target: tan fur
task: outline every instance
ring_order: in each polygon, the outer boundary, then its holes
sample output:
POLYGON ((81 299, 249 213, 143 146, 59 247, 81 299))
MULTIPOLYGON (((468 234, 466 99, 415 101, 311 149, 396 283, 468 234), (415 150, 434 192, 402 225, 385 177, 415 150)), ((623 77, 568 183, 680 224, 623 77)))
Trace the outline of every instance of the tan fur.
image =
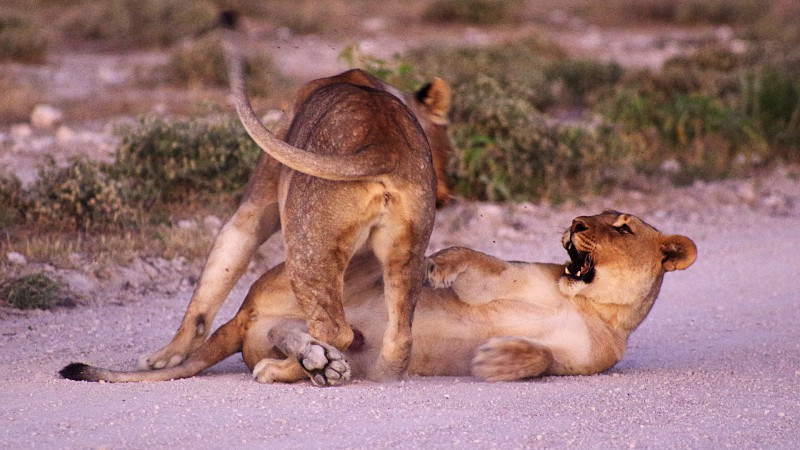
MULTIPOLYGON (((629 335, 644 319, 654 303, 666 271, 685 269, 695 261, 697 251, 693 242, 684 236, 664 235, 632 215, 610 212, 575 219, 561 241, 570 254, 591 255, 592 272, 582 273, 583 279, 565 272, 576 272, 575 258, 565 264, 507 262, 485 254, 460 247, 449 248, 431 256, 428 261, 428 286, 422 290, 414 319, 414 343, 408 372, 419 375, 472 375, 491 381, 515 380, 545 375, 586 375, 608 370, 622 358, 629 335)), ((379 262, 372 255, 360 254, 353 259, 345 275, 345 306, 349 323, 363 334, 363 341, 345 353, 350 366, 342 366, 342 354, 311 337, 305 328, 302 311, 289 286, 285 265, 275 266, 253 285, 238 314, 218 331, 182 365, 161 371, 124 373, 80 367, 94 377, 73 378, 124 381, 152 379, 162 373, 161 379, 190 376, 239 349, 256 379, 262 382, 286 382, 309 378, 316 384, 334 384, 351 376, 366 376, 379 351, 388 316, 383 297, 383 278, 379 262)))
POLYGON ((301 90, 279 139, 259 122, 245 94, 242 67, 234 34, 226 34, 225 43, 235 107, 246 130, 265 152, 248 183, 242 203, 216 239, 183 320, 172 341, 167 346, 139 360, 141 368, 156 369, 178 365, 205 341, 214 317, 237 280, 241 277, 259 245, 282 227, 286 249, 286 266, 291 286, 304 313, 311 335, 342 350, 347 347, 354 336, 342 309, 342 275, 352 255, 362 251, 374 251, 391 283, 387 283, 386 296, 393 326, 387 328, 381 353, 372 375, 377 378, 396 377, 406 369, 411 341, 410 321, 424 274, 423 259, 433 222, 436 184, 430 144, 435 155, 447 155, 450 150, 445 123, 451 95, 447 84, 437 79, 416 96, 400 92, 361 70, 352 70, 333 77, 312 81, 301 90))

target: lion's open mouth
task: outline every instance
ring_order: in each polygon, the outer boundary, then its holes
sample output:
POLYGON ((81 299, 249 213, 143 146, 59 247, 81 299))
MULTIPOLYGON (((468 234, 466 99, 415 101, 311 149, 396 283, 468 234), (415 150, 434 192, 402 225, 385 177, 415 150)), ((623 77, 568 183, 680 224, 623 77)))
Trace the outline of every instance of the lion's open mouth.
POLYGON ((570 257, 570 261, 565 267, 565 275, 577 280, 582 281, 589 284, 593 279, 595 275, 594 262, 590 253, 579 251, 570 239, 564 246, 570 257))

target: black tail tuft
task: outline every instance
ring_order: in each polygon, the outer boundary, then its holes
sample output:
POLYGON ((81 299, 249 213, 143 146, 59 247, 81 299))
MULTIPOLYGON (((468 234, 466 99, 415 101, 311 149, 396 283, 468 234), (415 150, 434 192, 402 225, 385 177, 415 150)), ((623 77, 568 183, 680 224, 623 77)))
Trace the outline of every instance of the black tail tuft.
POLYGON ((92 367, 82 363, 71 363, 60 370, 59 374, 64 378, 77 381, 99 381, 96 376, 92 367))
POLYGON ((218 20, 218 24, 221 28, 230 29, 235 29, 239 21, 239 13, 234 10, 223 10, 219 15, 218 20))

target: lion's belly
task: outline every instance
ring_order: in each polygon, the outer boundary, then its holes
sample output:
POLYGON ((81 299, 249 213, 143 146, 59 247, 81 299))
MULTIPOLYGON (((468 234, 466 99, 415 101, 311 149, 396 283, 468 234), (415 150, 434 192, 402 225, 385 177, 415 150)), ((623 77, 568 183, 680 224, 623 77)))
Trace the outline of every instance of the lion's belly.
MULTIPOLYGON (((416 309, 412 328, 413 338, 412 351, 408 373, 416 375, 468 375, 471 360, 477 347, 487 339, 487 329, 484 321, 471 316, 466 312, 470 307, 459 301, 451 294, 444 294, 440 291, 433 295, 429 295, 434 291, 425 288, 416 309)), ((388 317, 383 297, 379 294, 367 301, 353 304, 346 309, 347 318, 351 325, 364 335, 364 346, 357 351, 348 351, 348 358, 355 377, 366 374, 378 357, 388 317)))
POLYGON ((493 337, 508 336, 515 336, 528 338, 537 343, 550 349, 556 362, 561 366, 578 371, 582 368, 592 364, 592 339, 591 332, 582 315, 570 305, 565 305, 557 309, 547 311, 537 308, 509 308, 504 312, 497 312, 493 318, 493 322, 496 328, 493 332, 493 337))
MULTIPOLYGON (((467 305, 445 291, 424 289, 416 310, 412 329, 413 342, 409 373, 416 375, 442 375, 461 376, 471 374, 470 366, 476 350, 489 339, 495 337, 514 336, 527 338, 550 349, 559 366, 568 371, 582 372, 593 363, 591 333, 582 316, 573 308, 566 306, 556 309, 548 309, 518 301, 499 300, 478 306, 467 305)), ((356 376, 364 374, 375 361, 380 349, 387 318, 383 298, 347 309, 348 321, 364 334, 365 346, 359 352, 349 352, 348 356, 356 376)))

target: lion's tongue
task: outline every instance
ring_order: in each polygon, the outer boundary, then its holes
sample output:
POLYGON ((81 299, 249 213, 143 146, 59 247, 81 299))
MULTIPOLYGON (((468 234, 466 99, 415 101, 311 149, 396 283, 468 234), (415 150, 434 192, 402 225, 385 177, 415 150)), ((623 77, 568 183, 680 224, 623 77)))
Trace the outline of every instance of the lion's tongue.
POLYGON ((591 256, 592 255, 587 255, 584 259, 583 263, 580 270, 582 274, 585 274, 592 270, 593 266, 593 262, 591 256))

